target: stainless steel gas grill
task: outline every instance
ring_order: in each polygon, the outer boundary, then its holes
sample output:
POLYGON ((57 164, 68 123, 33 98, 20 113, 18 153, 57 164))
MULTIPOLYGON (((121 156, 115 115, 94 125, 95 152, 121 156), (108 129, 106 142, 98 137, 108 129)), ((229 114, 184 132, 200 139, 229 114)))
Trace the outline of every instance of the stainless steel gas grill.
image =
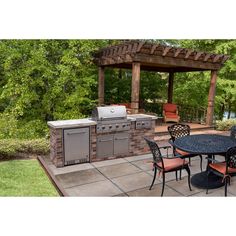
POLYGON ((121 131, 126 131, 130 130, 131 122, 127 119, 127 115, 125 106, 105 106, 103 107, 97 107, 93 110, 92 115, 92 119, 97 122, 96 132, 99 134, 100 133, 105 133, 121 131))
POLYGON ((125 106, 105 106, 103 107, 97 107, 93 110, 92 115, 92 119, 97 122, 96 130, 97 136, 97 147, 96 154, 98 158, 105 158, 115 156, 120 156, 125 155, 129 153, 129 131, 131 127, 131 121, 128 120, 125 106))

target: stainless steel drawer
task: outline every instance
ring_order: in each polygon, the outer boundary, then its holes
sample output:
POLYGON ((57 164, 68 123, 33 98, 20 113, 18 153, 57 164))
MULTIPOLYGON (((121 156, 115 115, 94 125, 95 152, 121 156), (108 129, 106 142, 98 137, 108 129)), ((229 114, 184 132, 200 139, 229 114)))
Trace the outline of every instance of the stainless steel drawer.
POLYGON ((114 134, 114 155, 117 155, 128 154, 129 150, 129 134, 125 132, 126 133, 120 133, 114 134))
POLYGON ((75 164, 78 163, 89 162, 90 150, 90 140, 89 136, 90 132, 89 127, 85 127, 87 128, 66 129, 64 129, 64 149, 65 161, 65 165, 75 164))
POLYGON ((97 147, 96 154, 98 158, 103 158, 113 156, 113 135, 102 135, 97 137, 97 147))

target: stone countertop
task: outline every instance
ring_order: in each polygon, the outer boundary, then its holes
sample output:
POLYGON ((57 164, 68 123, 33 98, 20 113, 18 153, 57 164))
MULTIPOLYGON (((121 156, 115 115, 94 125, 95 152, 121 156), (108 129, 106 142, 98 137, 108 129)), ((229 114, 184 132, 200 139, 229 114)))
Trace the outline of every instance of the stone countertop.
POLYGON ((86 118, 82 119, 68 120, 66 120, 51 121, 47 122, 47 123, 49 127, 61 129, 59 128, 74 128, 79 127, 92 126, 97 124, 97 122, 92 120, 91 118, 86 118))
MULTIPOLYGON (((47 122, 48 126, 50 127, 59 129, 64 128, 74 128, 79 127, 92 126, 97 124, 98 123, 90 118, 85 118, 83 119, 67 120, 63 120, 51 121, 47 122)), ((151 117, 153 121, 154 120, 158 118, 157 117, 152 115, 142 114, 134 114, 130 115, 127 115, 128 120, 132 121, 136 121, 136 118, 141 118, 151 117)))
POLYGON ((156 120, 158 117, 153 115, 141 114, 130 114, 132 115, 127 115, 127 118, 131 121, 136 121, 136 118, 150 118, 150 116, 152 120, 156 120))

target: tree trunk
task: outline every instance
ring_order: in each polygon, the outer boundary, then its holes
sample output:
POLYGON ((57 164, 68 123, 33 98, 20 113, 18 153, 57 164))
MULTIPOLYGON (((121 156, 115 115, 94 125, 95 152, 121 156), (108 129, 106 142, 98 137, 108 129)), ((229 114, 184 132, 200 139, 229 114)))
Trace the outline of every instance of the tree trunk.
POLYGON ((223 103, 221 107, 220 114, 220 120, 223 120, 223 118, 225 110, 225 104, 223 103))
POLYGON ((228 115, 227 119, 230 119, 231 113, 231 103, 229 103, 228 106, 228 115))

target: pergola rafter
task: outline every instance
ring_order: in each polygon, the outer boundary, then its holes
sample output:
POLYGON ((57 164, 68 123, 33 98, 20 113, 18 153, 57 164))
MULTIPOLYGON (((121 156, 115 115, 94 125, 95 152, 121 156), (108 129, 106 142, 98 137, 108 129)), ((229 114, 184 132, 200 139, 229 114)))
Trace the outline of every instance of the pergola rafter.
POLYGON ((94 53, 94 61, 99 67, 99 86, 103 86, 102 88, 99 88, 99 104, 104 104, 104 69, 106 67, 132 69, 132 83, 131 108, 133 113, 137 113, 138 111, 140 79, 140 70, 163 72, 169 72, 168 102, 172 102, 173 87, 174 73, 179 72, 204 71, 211 70, 211 83, 209 92, 207 116, 206 120, 208 125, 212 125, 214 106, 214 101, 217 72, 223 65, 224 63, 229 57, 228 55, 216 54, 204 52, 199 52, 192 49, 181 48, 173 47, 169 45, 164 45, 160 44, 134 40, 136 41, 125 41, 121 44, 107 47, 100 50, 94 53))

